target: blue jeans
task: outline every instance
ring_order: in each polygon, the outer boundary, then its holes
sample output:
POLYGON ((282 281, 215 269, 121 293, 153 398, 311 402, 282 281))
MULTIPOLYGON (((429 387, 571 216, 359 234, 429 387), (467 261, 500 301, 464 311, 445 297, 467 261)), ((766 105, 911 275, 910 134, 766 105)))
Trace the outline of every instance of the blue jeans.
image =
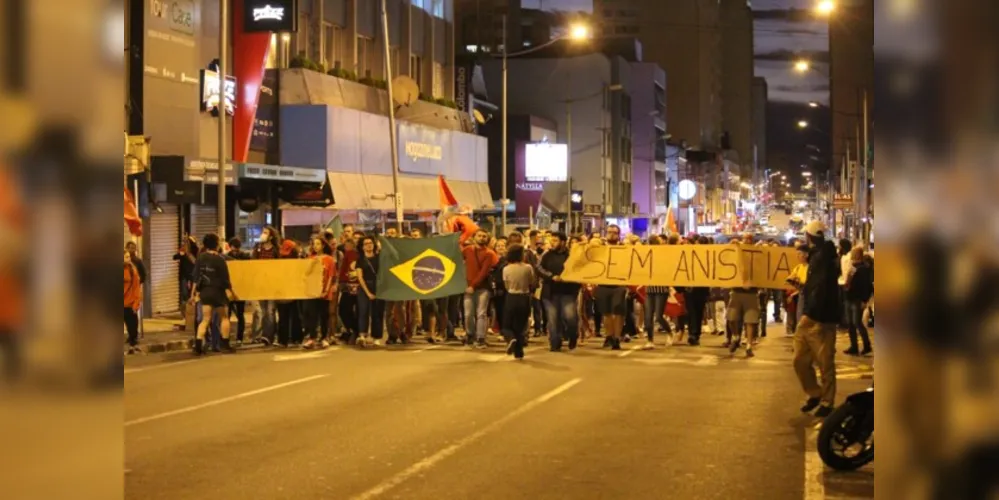
POLYGON ((661 324, 666 323, 664 316, 665 309, 668 298, 668 294, 650 293, 646 297, 645 312, 645 325, 648 341, 650 342, 654 341, 654 337, 657 324, 661 324))
POLYGON ((471 294, 466 293, 464 297, 464 307, 466 326, 466 335, 470 338, 474 334, 477 341, 484 341, 486 338, 486 334, 489 321, 489 307, 491 295, 491 291, 486 289, 477 289, 471 294))
POLYGON ((385 307, 385 301, 378 299, 369 299, 362 289, 358 294, 358 335, 367 335, 370 324, 371 332, 371 337, 377 340, 383 338, 384 319, 385 307))
POLYGON ((578 323, 576 301, 578 295, 566 295, 554 294, 544 299, 543 302, 548 322, 550 345, 551 350, 561 350, 563 340, 569 340, 570 349, 575 348, 578 337, 578 323))

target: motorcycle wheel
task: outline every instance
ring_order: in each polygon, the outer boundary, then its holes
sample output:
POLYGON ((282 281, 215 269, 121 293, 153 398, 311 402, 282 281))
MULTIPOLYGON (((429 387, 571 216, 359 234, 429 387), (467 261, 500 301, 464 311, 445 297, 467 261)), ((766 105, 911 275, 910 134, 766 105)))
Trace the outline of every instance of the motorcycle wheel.
POLYGON ((860 409, 849 403, 845 403, 831 414, 824 422, 818 438, 818 451, 824 463, 833 469, 843 471, 849 471, 856 470, 874 461, 873 434, 869 439, 869 443, 858 443, 851 436, 858 432, 857 426, 863 425, 863 421, 866 417, 866 411, 860 409), (859 453, 849 455, 846 451, 858 445, 863 447, 859 453))

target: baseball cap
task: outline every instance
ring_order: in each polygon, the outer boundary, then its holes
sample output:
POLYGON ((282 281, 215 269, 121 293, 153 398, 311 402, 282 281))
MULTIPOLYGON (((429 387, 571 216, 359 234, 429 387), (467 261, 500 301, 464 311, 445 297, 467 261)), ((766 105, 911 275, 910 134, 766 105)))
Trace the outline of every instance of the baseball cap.
POLYGON ((826 225, 822 222, 818 220, 814 220, 805 225, 804 232, 809 235, 814 237, 823 236, 826 231, 826 225))

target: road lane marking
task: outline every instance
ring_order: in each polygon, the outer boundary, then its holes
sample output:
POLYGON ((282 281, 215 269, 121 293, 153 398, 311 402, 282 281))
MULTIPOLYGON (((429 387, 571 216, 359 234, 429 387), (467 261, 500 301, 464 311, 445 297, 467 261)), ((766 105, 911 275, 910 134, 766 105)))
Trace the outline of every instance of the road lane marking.
POLYGON ((369 500, 384 494, 415 476, 421 474, 471 444, 537 407, 568 391, 581 382, 582 378, 576 378, 529 402, 499 419, 492 422, 474 433, 439 451, 415 463, 409 467, 369 490, 352 498, 356 500, 369 500))
POLYGON ((125 427, 128 427, 175 416, 231 402, 265 393, 300 384, 324 378, 329 376, 329 374, 322 374, 308 377, 263 388, 192 406, 137 419, 123 423, 125 427))
POLYGON ((193 363, 204 360, 195 359, 193 360, 189 360, 159 364, 150 366, 141 367, 126 369, 123 372, 125 375, 150 371, 193 363))
POLYGON ((432 345, 427 347, 411 351, 410 352, 416 353, 420 353, 439 349, 443 347, 442 345, 432 345))
POLYGON ((804 476, 804 500, 826 500, 824 478, 824 464, 818 452, 817 445, 818 436, 821 423, 814 428, 805 430, 804 476))
POLYGON ((275 355, 272 360, 276 362, 303 360, 323 358, 327 356, 332 352, 341 350, 339 347, 333 347, 321 351, 309 352, 294 354, 275 355))
POLYGON ((719 364, 719 359, 717 356, 707 355, 701 357, 698 361, 694 363, 696 367, 697 366, 715 366, 719 364))
POLYGON ((635 346, 630 349, 625 351, 618 354, 618 357, 623 358, 627 357, 642 349, 642 346, 635 346))

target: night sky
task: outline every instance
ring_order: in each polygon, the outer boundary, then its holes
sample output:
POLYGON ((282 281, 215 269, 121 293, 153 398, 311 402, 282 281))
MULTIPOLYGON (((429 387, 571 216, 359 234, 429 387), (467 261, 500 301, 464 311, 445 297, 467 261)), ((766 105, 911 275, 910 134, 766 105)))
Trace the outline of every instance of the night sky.
MULTIPOLYGON (((817 0, 751 0, 756 17, 755 28, 756 75, 765 77, 769 83, 770 100, 775 101, 805 103, 812 101, 828 103, 828 80, 822 73, 828 73, 828 67, 820 63, 827 60, 828 30, 822 21, 810 18, 807 11, 812 8, 817 0), (799 57, 806 57, 815 62, 819 71, 814 71, 809 75, 801 75, 793 72, 793 61, 799 57), (793 9, 801 9, 800 21, 786 20, 793 9)), ((592 11, 592 0, 523 0, 523 6, 529 8, 541 7, 547 10, 592 11)))

